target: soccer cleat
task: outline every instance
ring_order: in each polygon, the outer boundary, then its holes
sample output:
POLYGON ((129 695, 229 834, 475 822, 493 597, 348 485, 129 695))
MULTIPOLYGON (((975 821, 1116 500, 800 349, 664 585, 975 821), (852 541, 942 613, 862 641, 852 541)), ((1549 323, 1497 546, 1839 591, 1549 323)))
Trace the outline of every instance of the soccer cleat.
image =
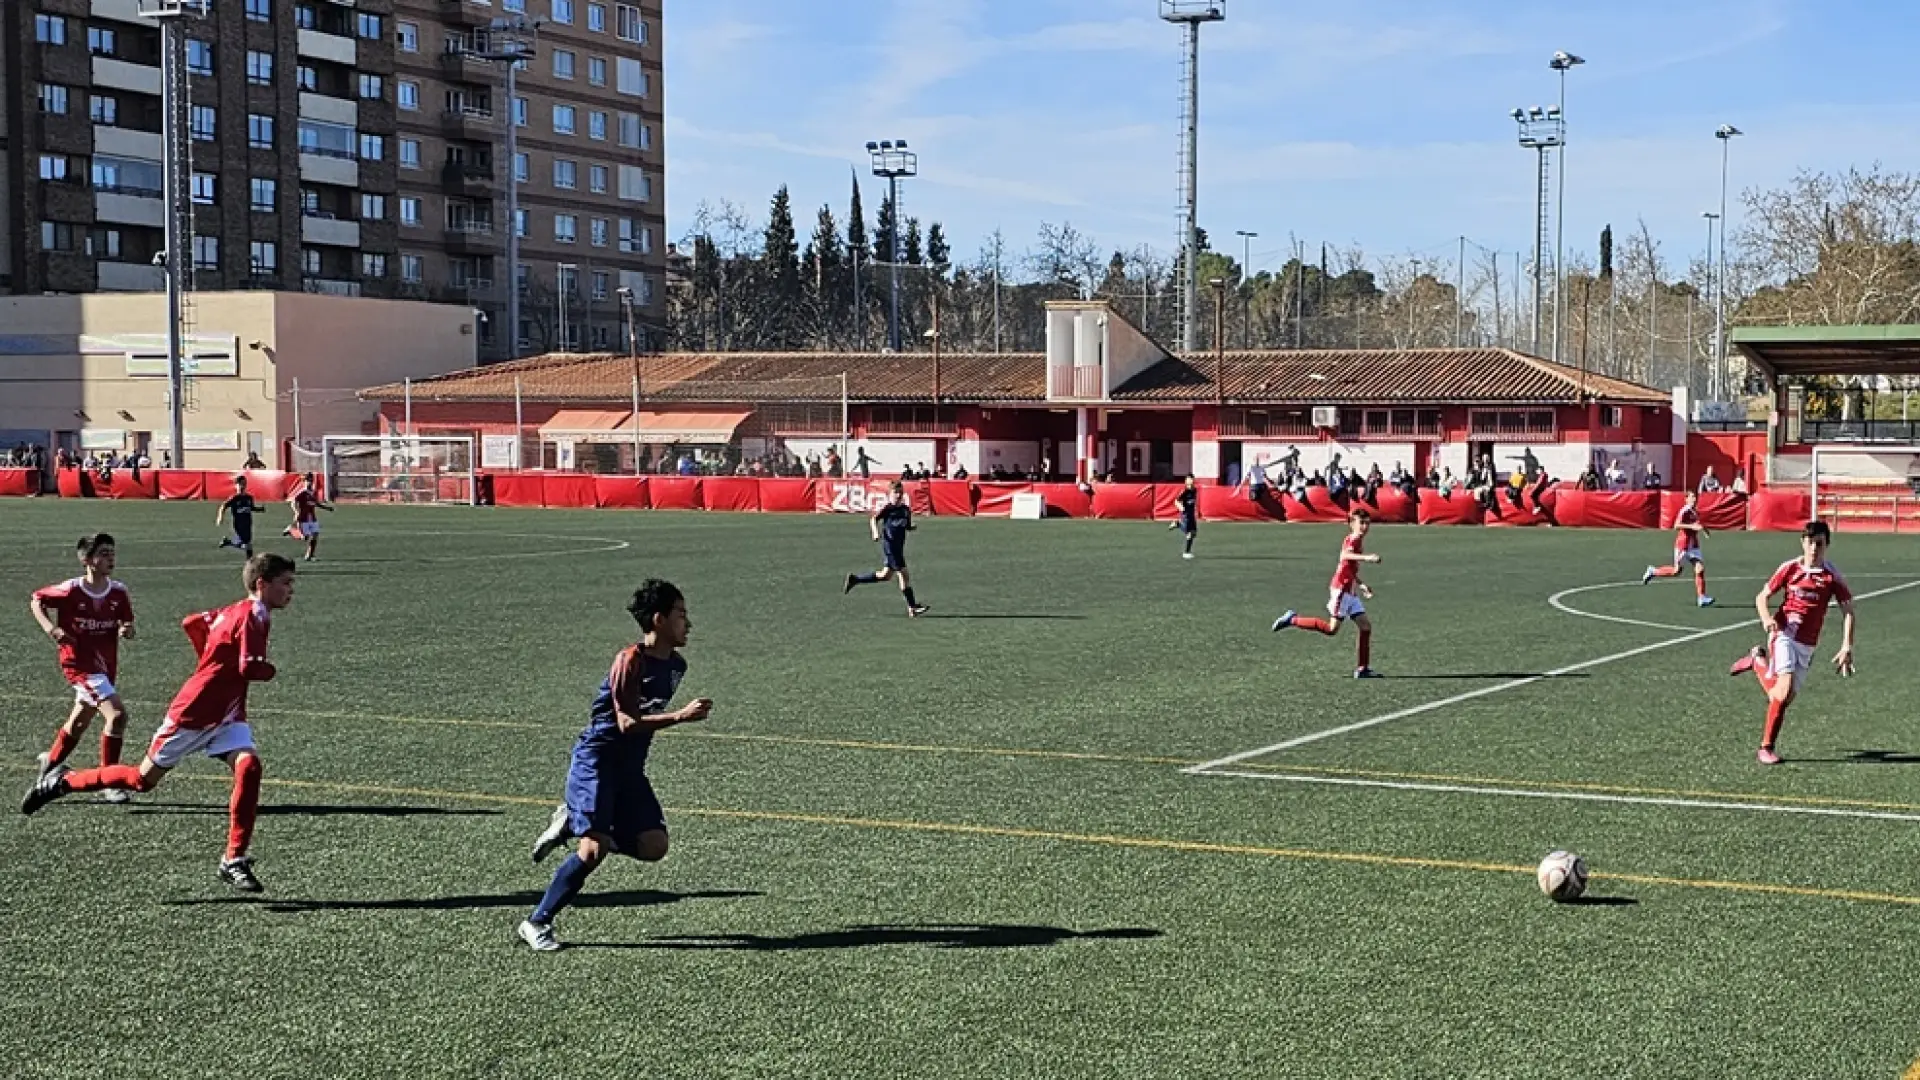
POLYGON ((1729 673, 1732 677, 1742 675, 1753 670, 1762 655, 1760 646, 1755 646, 1746 654, 1737 660, 1730 666, 1729 673))
POLYGON ((546 828, 537 838, 532 849, 532 861, 537 864, 556 849, 564 845, 569 836, 570 810, 564 803, 556 806, 546 828))
POLYGON ((551 924, 537 924, 529 920, 523 920, 518 927, 518 934, 527 945, 535 951, 559 951, 563 947, 555 935, 551 924))
POLYGON ((1291 627, 1297 616, 1297 611, 1289 609, 1273 622, 1271 629, 1275 632, 1291 627))
POLYGON ((1194 558, 1194 555, 1190 552, 1183 552, 1182 557, 1183 559, 1190 560, 1194 558))
POLYGON ((235 859, 223 860, 220 864, 218 875, 222 882, 240 891, 254 893, 264 892, 264 887, 252 871, 252 861, 250 857, 243 856, 235 859))
POLYGON ((36 769, 36 776, 45 774, 51 767, 51 763, 49 754, 45 752, 40 752, 36 757, 37 768, 36 769))
POLYGON ((1383 676, 1369 667, 1363 667, 1355 670, 1353 677, 1356 679, 1373 679, 1382 678, 1383 676))
POLYGON ((1701 608, 1705 608, 1713 606, 1715 601, 1711 596, 1701 596, 1697 598, 1697 607, 1701 608))
POLYGON ((1648 584, 1653 580, 1656 575, 1656 568, 1652 566, 1647 566, 1640 584, 1644 585, 1648 584))
POLYGON ((930 606, 923 604, 915 604, 909 606, 907 612, 910 617, 918 617, 930 611, 930 606))
POLYGON ((110 788, 103 791, 101 796, 103 801, 110 804, 126 804, 132 802, 132 793, 124 789, 110 788))
POLYGON ((66 793, 64 781, 69 771, 64 765, 56 765, 40 775, 23 799, 20 808, 22 815, 31 815, 47 803, 66 793))
POLYGON ((848 594, 858 585, 858 575, 850 573, 846 577, 843 591, 843 595, 848 594))
POLYGON ((1757 754, 1757 761, 1763 765, 1776 765, 1782 763, 1782 758, 1769 747, 1761 747, 1757 754))

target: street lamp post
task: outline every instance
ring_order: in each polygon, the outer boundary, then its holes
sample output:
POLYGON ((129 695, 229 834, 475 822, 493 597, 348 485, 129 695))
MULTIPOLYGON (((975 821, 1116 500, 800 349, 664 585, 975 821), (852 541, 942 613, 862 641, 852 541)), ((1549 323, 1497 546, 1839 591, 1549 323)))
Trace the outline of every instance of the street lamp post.
MULTIPOLYGON (((1714 243, 1716 223, 1720 221, 1720 215, 1712 211, 1706 211, 1701 214, 1707 225, 1707 243, 1705 260, 1708 289, 1717 296, 1718 287, 1714 256, 1715 247, 1714 243)), ((1708 398, 1717 401, 1719 381, 1717 372, 1710 370, 1708 384, 1708 398)), ((1689 344, 1691 349, 1691 305, 1689 311, 1689 344)), ((1712 350, 1708 350, 1710 357, 1718 353, 1717 341, 1712 350)))
POLYGON ((1558 112, 1563 121, 1560 148, 1560 174, 1558 180, 1558 206, 1556 230, 1554 270, 1556 276, 1555 295, 1555 317, 1552 360, 1561 361, 1561 339, 1564 322, 1564 305, 1562 295, 1564 291, 1564 202, 1566 169, 1565 158, 1564 118, 1566 94, 1566 74, 1573 67, 1584 63, 1584 58, 1560 50, 1550 59, 1550 68, 1560 74, 1560 96, 1558 112))
POLYGON ((643 390, 634 319, 634 294, 631 288, 623 286, 615 291, 623 313, 631 371, 632 402, 634 433, 633 451, 634 469, 637 476, 642 470, 642 452, 640 404, 643 390))
POLYGON ((895 265, 891 274, 889 322, 889 347, 895 353, 901 352, 898 264, 902 261, 901 236, 903 221, 899 199, 899 180, 917 176, 917 154, 911 152, 905 139, 868 142, 866 147, 872 159, 873 175, 888 180, 892 222, 887 260, 895 265))
POLYGON ((1732 139, 1744 133, 1729 123, 1719 127, 1714 134, 1721 143, 1723 151, 1719 217, 1720 223, 1717 259, 1716 282, 1714 395, 1716 400, 1723 394, 1726 367, 1725 282, 1726 273, 1725 252, 1730 146, 1732 139))
POLYGON ((1259 237, 1256 231, 1236 230, 1236 234, 1243 239, 1243 258, 1241 266, 1241 285, 1243 293, 1243 348, 1250 348, 1251 325, 1250 312, 1252 293, 1252 280, 1250 262, 1251 239, 1259 237))
POLYGON ((1224 303, 1226 282, 1224 278, 1215 277, 1208 281, 1215 294, 1215 302, 1214 339, 1216 404, 1224 404, 1224 303))
MULTIPOLYGON (((1537 157, 1536 202, 1534 223, 1532 340, 1531 351, 1535 357, 1542 353, 1542 313, 1544 305, 1545 251, 1548 225, 1547 202, 1550 177, 1550 150, 1563 146, 1565 130, 1564 118, 1559 110, 1535 106, 1527 109, 1515 108, 1509 113, 1518 125, 1519 144, 1524 148, 1536 150, 1537 157)), ((1558 291, 1556 287, 1556 311, 1558 304, 1558 291)))
POLYGON ((507 36, 503 44, 487 51, 470 51, 471 57, 504 65, 507 192, 507 325, 509 359, 518 359, 520 354, 520 304, 518 203, 516 73, 521 64, 531 61, 537 55, 533 41, 543 21, 519 18, 493 20, 488 27, 493 34, 507 36))

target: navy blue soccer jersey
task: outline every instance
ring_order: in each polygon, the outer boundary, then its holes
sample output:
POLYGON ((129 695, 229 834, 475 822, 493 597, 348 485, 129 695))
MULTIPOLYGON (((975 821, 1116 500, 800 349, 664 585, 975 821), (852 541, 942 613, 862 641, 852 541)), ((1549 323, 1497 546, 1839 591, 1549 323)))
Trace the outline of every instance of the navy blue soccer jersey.
POLYGON ((1175 498, 1182 518, 1191 521, 1197 514, 1197 489, 1182 488, 1175 498))
POLYGON ((622 734, 616 716, 616 699, 620 710, 633 717, 657 714, 667 709, 687 669, 686 661, 677 652, 665 661, 648 656, 637 644, 619 653, 591 705, 589 723, 577 740, 574 752, 576 766, 586 758, 600 765, 616 766, 622 770, 643 770, 653 735, 649 729, 622 734))
POLYGON ((907 533, 911 527, 911 509, 905 502, 896 504, 890 503, 884 506, 876 513, 883 543, 892 548, 903 548, 907 533))

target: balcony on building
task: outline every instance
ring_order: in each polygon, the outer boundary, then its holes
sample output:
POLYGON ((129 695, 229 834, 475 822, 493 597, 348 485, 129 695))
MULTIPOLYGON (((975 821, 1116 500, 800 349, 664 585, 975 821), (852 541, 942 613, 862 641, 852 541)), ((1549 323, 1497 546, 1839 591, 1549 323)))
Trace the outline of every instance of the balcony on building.
POLYGON ((357 61, 357 43, 354 34, 352 6, 328 3, 298 5, 295 14, 297 26, 296 51, 300 57, 318 59, 353 67, 357 61))
POLYGON ((470 158, 447 161, 442 169, 443 187, 449 194, 475 196, 492 193, 498 187, 492 164, 470 158))
POLYGON ((437 5, 441 18, 450 26, 487 27, 495 16, 490 6, 476 5, 470 0, 437 0, 437 5))
POLYGON ((165 288, 165 268, 146 263, 111 261, 103 259, 98 264, 98 287, 104 291, 119 291, 142 292, 159 291, 165 288))
POLYGON ((126 90, 156 96, 162 93, 162 79, 161 70, 157 63, 150 65, 130 62, 108 56, 93 56, 92 61, 92 79, 95 86, 110 89, 126 90))
POLYGON ((336 296, 356 297, 361 295, 361 284, 357 281, 352 280, 316 277, 306 277, 303 282, 303 289, 308 292, 336 296))
POLYGON ((492 62, 483 58, 488 49, 485 33, 477 33, 472 36, 448 34, 441 57, 442 71, 449 79, 486 84, 494 82, 499 76, 492 62))
POLYGON ((158 161, 164 157, 164 140, 159 132, 96 124, 93 129, 93 151, 95 155, 158 161))
POLYGON ((459 255, 463 254, 496 253, 504 249, 504 236, 496 233, 490 220, 478 218, 470 220, 449 222, 443 234, 443 240, 449 253, 459 255))
POLYGON ((360 245, 361 233, 360 222, 307 214, 302 220, 302 241, 308 245, 344 247, 357 249, 360 245))
POLYGON ((468 104, 455 108, 448 108, 442 112, 442 134, 449 138, 491 143, 497 138, 501 130, 497 115, 489 106, 477 104, 468 104))
POLYGON ((357 126, 359 117, 357 102, 350 97, 332 96, 328 94, 303 91, 298 96, 299 118, 352 127, 357 126))
POLYGON ((141 16, 142 0, 90 0, 90 14, 96 19, 107 20, 138 25, 151 26, 154 20, 141 16))

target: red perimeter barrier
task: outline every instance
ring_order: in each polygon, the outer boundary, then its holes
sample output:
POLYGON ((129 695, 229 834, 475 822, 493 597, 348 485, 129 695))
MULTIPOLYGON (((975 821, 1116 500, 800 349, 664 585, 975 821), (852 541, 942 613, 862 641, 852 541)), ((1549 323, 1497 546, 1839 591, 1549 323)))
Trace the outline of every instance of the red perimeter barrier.
POLYGON ((155 470, 158 496, 165 500, 198 500, 207 498, 205 476, 203 472, 191 470, 155 470))
POLYGON ((1550 524, 1549 520, 1545 513, 1536 513, 1534 499, 1528 491, 1523 491, 1517 506, 1509 493, 1510 489, 1503 487, 1495 491, 1495 508, 1485 514, 1484 523, 1490 525, 1523 527, 1550 524))
MULTIPOLYGON (((233 473, 222 471, 202 471, 204 499, 223 502, 232 497, 237 491, 233 473)), ((255 492, 255 498, 260 499, 259 495, 255 492)))
POLYGON ((72 498, 93 497, 93 475, 82 468, 68 467, 56 470, 56 487, 59 495, 64 498, 72 498))
MULTIPOLYGON (((813 509, 818 512, 869 514, 887 501, 891 480, 844 478, 807 481, 815 492, 813 509)), ((914 514, 967 516, 971 514, 971 483, 964 481, 922 481, 903 484, 909 507, 914 514)))
POLYGON ((138 470, 137 481, 135 469, 114 469, 111 475, 111 497, 117 499, 154 499, 159 497, 158 481, 154 470, 148 469, 138 470))
POLYGON ((649 478, 648 483, 652 509, 677 510, 696 510, 702 508, 702 490, 703 478, 695 476, 663 476, 649 478))
POLYGON ((562 473, 549 473, 542 478, 542 502, 545 507, 581 509, 597 507, 596 478, 593 474, 562 473))
POLYGON ((1417 523, 1423 525, 1457 525, 1484 524, 1485 511, 1470 493, 1456 488, 1449 497, 1443 497, 1436 489, 1419 489, 1419 499, 1417 513, 1417 523))
POLYGON ((1335 502, 1324 487, 1308 487, 1305 501, 1296 498, 1289 492, 1283 492, 1279 497, 1287 521, 1307 523, 1339 523, 1348 520, 1348 509, 1335 502))
POLYGON ((757 481, 759 506, 763 512, 787 512, 810 513, 816 511, 816 481, 804 478, 762 478, 757 481))
POLYGON ((544 478, 539 472, 502 472, 493 475, 494 505, 506 507, 539 507, 544 505, 544 478))
POLYGON ((1034 491, 1034 485, 1026 482, 989 482, 977 484, 977 494, 973 509, 974 516, 991 517, 1010 517, 1013 495, 1034 491))
POLYGON ((35 493, 38 488, 33 470, 21 468, 0 468, 0 497, 11 496, 27 496, 35 493))
POLYGON ((1557 521, 1561 526, 1599 528, 1658 528, 1660 520, 1660 492, 1604 492, 1569 490, 1559 494, 1555 507, 1557 521))
POLYGON ((758 481, 752 477, 735 476, 731 477, 707 477, 702 482, 702 495, 704 508, 711 511, 757 512, 761 509, 758 481))
POLYGON ((615 476, 597 475, 593 477, 594 495, 594 505, 599 508, 618 509, 648 509, 650 505, 647 477, 638 476, 615 476))
POLYGON ((1212 485, 1199 487, 1199 511, 1202 519, 1211 522, 1238 521, 1284 521, 1284 512, 1279 503, 1270 494, 1258 501, 1251 499, 1243 489, 1212 485))
POLYGON ((1108 483, 1096 485, 1092 500, 1093 516, 1100 519, 1137 520, 1152 520, 1155 509, 1154 485, 1140 484, 1108 483))
POLYGON ((1799 531, 1810 520, 1812 512, 1811 496, 1804 491, 1763 490, 1753 493, 1748 499, 1748 527, 1754 530, 1799 531))
POLYGON ((1073 483, 1040 483, 1032 485, 1032 490, 1042 495, 1045 501, 1047 517, 1090 518, 1093 514, 1091 497, 1073 483))
POLYGON ((1179 517, 1179 509, 1177 497, 1184 484, 1157 483, 1153 485, 1153 515, 1155 520, 1172 521, 1179 517))
MULTIPOLYGON (((1726 492, 1712 492, 1699 494, 1697 508, 1701 524, 1712 531, 1731 531, 1744 529, 1747 525, 1747 496, 1726 492)), ((1686 492, 1663 492, 1661 499, 1659 526, 1663 529, 1672 529, 1684 502, 1686 492)))
POLYGON ((1390 487, 1383 487, 1376 494, 1377 508, 1372 508, 1376 522, 1403 524, 1416 524, 1418 517, 1418 503, 1402 490, 1390 487))
POLYGON ((939 516, 972 516, 978 493, 971 480, 932 480, 907 485, 913 512, 939 516))

